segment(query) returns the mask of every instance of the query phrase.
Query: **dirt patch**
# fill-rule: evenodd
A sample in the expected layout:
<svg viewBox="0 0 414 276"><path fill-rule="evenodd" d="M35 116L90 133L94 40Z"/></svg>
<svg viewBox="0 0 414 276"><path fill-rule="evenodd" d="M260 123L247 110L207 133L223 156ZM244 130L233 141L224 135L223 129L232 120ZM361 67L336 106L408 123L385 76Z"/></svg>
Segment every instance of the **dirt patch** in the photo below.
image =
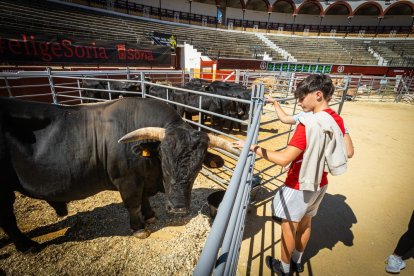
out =
<svg viewBox="0 0 414 276"><path fill-rule="evenodd" d="M116 275L120 274L133 275L191 275L201 252L210 229L210 220L206 203L207 196L219 187L200 174L196 180L192 195L192 209L188 215L171 215L166 213L164 194L158 194L150 200L158 218L157 223L148 226L152 233L149 238L142 240L130 236L128 214L122 203L118 192L103 192L86 199L69 203L69 215L63 218L58 218L51 207L43 201L37 200L18 194L14 207L20 229L45 247L40 253L32 254L22 254L16 251L3 232L0 232L0 268L9 275L49 275L58 274L81 275Z"/></svg>

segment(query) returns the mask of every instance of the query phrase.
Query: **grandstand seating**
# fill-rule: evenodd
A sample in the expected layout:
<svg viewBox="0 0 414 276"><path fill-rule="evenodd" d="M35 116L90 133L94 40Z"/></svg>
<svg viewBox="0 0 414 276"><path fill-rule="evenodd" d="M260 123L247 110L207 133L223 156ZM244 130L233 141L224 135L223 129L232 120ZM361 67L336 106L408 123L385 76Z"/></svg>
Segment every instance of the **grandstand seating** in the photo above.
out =
<svg viewBox="0 0 414 276"><path fill-rule="evenodd" d="M414 62L414 41L412 40L403 41L395 40L381 40L377 41L372 41L369 46L377 53L387 61L387 66L413 66Z"/></svg>
<svg viewBox="0 0 414 276"><path fill-rule="evenodd" d="M310 62L314 63L316 62L332 64L348 64L371 65L378 65L378 60L373 57L367 50L368 46L365 45L363 40L349 39L318 38L298 37L276 36L269 36L269 39L278 46L285 49L299 61L302 62Z"/></svg>
<svg viewBox="0 0 414 276"><path fill-rule="evenodd" d="M46 2L41 3L21 0L14 1L8 0L0 0L0 8L3 12L0 16L0 32L4 33L17 32L24 32L45 33L57 35L71 35L84 38L137 42L144 45L151 43L147 36L150 31L174 34L179 44L185 42L190 43L200 51L213 58L222 57L247 58L252 59L262 56L265 52L276 59L280 59L279 55L253 34L245 34L234 32L220 32L213 30L192 28L188 26L180 26L129 18L84 10Z"/></svg>
<svg viewBox="0 0 414 276"><path fill-rule="evenodd" d="M0 0L0 35L24 33L59 35L90 39L133 42L144 46L152 43L147 35L152 31L175 35L178 44L190 43L199 51L213 59L219 58L262 59L264 52L272 57L274 61L285 60L281 55L252 33L244 32L232 32L207 28L199 28L183 25L175 25L166 23L150 21L140 18L134 18L97 11L93 11L45 1L11 0ZM378 60L369 52L369 48L386 60L388 65L403 66L414 66L414 41L407 39L396 40L376 39L352 39L319 37L281 36L269 34L267 36L272 42L292 55L300 62L367 65L378 65Z"/></svg>

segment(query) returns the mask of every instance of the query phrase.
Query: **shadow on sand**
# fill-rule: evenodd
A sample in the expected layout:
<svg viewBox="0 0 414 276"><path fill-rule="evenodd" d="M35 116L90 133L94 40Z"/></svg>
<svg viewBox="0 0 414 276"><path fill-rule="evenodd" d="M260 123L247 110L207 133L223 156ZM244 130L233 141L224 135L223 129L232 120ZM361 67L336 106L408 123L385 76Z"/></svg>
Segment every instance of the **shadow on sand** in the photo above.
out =
<svg viewBox="0 0 414 276"><path fill-rule="evenodd" d="M357 223L357 219L351 208L346 202L346 197L339 194L334 195L326 193L322 201L317 214L312 221L312 228L311 237L302 259L305 267L307 267L308 274L313 276L311 262L312 257L316 256L319 251L326 248L332 250L338 242L342 242L345 246L353 246L354 236L351 227ZM257 215L253 210L247 218L246 223L247 227L244 234L244 239L250 239L251 243L247 267L247 275L265 273L262 270L266 254L271 254L274 256L280 256L280 252L276 252L275 246L280 240L280 236L275 237L275 227L280 227L275 222L271 228L270 233L262 233L261 253L253 256L253 244L254 236L264 229L264 224L273 218L269 214L264 211L263 216ZM273 199L274 192L267 191L260 196L265 198L261 205L270 203ZM251 271L252 263L256 258L260 263L259 267L260 271ZM265 235L271 235L271 238L265 241ZM269 249L271 253L267 253Z"/></svg>
<svg viewBox="0 0 414 276"><path fill-rule="evenodd" d="M351 208L346 202L346 197L339 194L333 195L326 193L322 202L319 208L318 213L312 220L312 228L311 237L302 259L304 264L308 269L309 275L313 275L310 260L317 255L319 251L326 248L332 250L338 242L341 242L348 247L353 246L354 235L351 229L353 225L357 223L357 219Z"/></svg>

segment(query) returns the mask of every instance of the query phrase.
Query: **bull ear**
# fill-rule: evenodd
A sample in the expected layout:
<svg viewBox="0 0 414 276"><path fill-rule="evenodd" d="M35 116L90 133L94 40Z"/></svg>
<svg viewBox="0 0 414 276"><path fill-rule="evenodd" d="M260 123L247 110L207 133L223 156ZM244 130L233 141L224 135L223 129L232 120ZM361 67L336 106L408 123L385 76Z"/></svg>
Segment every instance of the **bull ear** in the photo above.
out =
<svg viewBox="0 0 414 276"><path fill-rule="evenodd" d="M136 141L147 140L153 140L162 141L165 136L165 130L164 128L152 127L145 127L147 128L143 128L135 130L125 135L120 139L119 139L118 143L127 143Z"/></svg>
<svg viewBox="0 0 414 276"><path fill-rule="evenodd" d="M209 145L211 147L216 147L224 150L237 156L240 156L240 152L241 153L238 149L234 148L232 144L228 141L222 138L208 134L209 140L210 140Z"/></svg>

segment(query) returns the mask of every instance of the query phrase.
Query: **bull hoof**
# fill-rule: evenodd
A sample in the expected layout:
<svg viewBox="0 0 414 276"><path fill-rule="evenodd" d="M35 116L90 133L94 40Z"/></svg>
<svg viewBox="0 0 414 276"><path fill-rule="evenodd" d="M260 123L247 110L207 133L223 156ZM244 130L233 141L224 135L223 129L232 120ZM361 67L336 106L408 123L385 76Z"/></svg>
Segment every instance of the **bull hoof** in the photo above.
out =
<svg viewBox="0 0 414 276"><path fill-rule="evenodd" d="M145 229L141 229L141 230L134 231L132 235L135 237L136 237L140 239L144 239L150 236L150 234L151 234L149 230Z"/></svg>
<svg viewBox="0 0 414 276"><path fill-rule="evenodd" d="M157 219L154 215L154 217L149 218L145 220L145 223L148 224L155 224L157 220Z"/></svg>

